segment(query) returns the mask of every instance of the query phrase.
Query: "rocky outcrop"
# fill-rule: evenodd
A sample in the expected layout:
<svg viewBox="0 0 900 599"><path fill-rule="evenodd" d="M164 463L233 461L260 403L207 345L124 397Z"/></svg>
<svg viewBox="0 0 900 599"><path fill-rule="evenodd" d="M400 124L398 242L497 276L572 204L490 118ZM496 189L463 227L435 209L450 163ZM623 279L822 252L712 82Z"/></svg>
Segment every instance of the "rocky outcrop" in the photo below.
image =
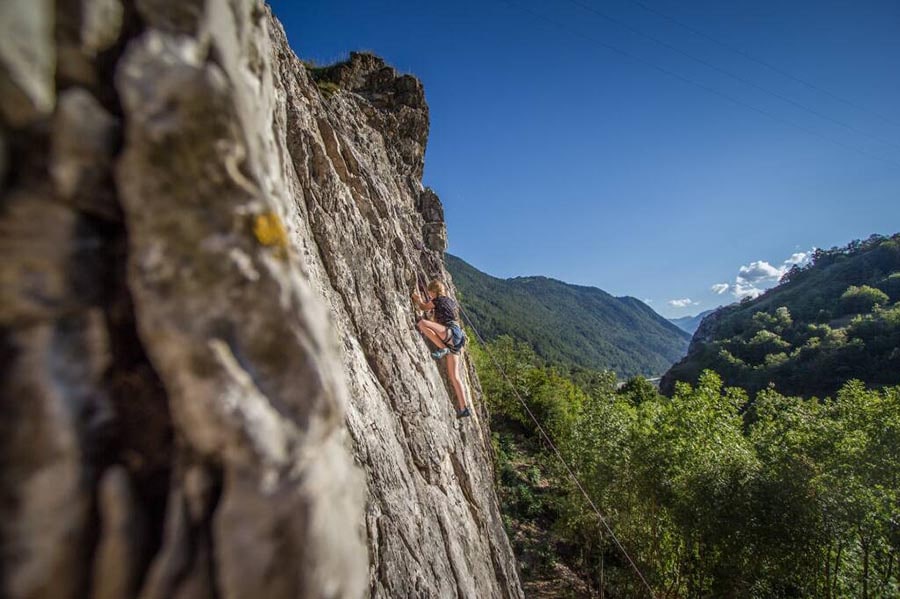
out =
<svg viewBox="0 0 900 599"><path fill-rule="evenodd" d="M0 246L1 459L0 594L11 597L446 597L520 597L521 589L493 490L488 432L481 418L456 422L445 379L415 329L409 294L423 277L442 276L446 233L440 200L421 184L429 116L421 83L365 53L326 69L308 69L293 55L281 27L262 3L251 0L74 0L55 3L10 0L3 4L0 49ZM467 395L479 406L477 381L467 362Z"/></svg>

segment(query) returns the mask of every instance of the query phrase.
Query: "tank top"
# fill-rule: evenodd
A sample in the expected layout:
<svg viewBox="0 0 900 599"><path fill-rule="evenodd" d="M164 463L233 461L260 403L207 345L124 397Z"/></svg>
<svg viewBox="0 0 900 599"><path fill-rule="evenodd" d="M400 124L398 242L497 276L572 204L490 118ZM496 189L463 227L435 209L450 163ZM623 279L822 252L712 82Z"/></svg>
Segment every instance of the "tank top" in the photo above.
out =
<svg viewBox="0 0 900 599"><path fill-rule="evenodd" d="M440 296L433 299L432 303L434 307L434 317L437 322L446 326L458 320L458 305L455 300L445 296Z"/></svg>

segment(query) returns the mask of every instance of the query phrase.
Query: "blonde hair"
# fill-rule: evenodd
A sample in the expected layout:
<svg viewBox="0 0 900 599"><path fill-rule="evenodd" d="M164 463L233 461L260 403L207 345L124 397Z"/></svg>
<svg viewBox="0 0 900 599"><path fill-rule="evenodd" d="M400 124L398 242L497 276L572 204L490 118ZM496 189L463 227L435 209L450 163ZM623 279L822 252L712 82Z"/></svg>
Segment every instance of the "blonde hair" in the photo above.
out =
<svg viewBox="0 0 900 599"><path fill-rule="evenodd" d="M438 297L446 295L446 288L443 282L439 280L434 280L429 283L427 287L428 291Z"/></svg>

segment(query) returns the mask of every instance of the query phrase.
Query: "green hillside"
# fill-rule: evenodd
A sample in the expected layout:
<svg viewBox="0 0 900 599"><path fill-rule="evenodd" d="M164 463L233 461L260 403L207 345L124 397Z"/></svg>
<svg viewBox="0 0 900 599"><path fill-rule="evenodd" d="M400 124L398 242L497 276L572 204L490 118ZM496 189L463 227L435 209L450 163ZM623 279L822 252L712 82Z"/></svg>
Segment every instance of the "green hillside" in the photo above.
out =
<svg viewBox="0 0 900 599"><path fill-rule="evenodd" d="M657 314L641 301L631 297L615 297L597 288L572 285L544 277L496 278L481 272L457 257L447 254L447 266L460 293L462 303L486 339L491 340L505 334L529 344L539 356L550 363L596 370L605 369L614 370L619 377L628 377L639 374L653 376L663 372L674 362L685 354L690 336Z"/></svg>
<svg viewBox="0 0 900 599"><path fill-rule="evenodd" d="M784 276L781 283L758 298L723 308L704 319L692 341L688 355L664 376L660 387L664 393L671 393L677 380L695 382L704 369L712 369L721 375L727 385L739 386L753 393L773 383L778 392L806 396L834 394L848 379L857 378L871 385L891 385L900 383L900 233L889 237L874 235L865 241L855 241L842 248L816 251L812 262L804 268L794 268Z"/></svg>

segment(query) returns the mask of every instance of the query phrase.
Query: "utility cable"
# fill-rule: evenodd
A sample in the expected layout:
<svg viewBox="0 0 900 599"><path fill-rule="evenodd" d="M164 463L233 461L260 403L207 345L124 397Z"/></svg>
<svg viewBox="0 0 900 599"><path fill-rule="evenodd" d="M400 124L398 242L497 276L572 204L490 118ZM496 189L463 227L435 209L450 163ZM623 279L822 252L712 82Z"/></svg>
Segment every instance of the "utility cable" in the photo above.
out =
<svg viewBox="0 0 900 599"><path fill-rule="evenodd" d="M688 53L673 45L652 35L646 33L621 20L607 14L580 0L568 0L569 2L610 22L638 36L651 41L669 50L696 62L719 73L790 104L813 115L842 127L848 130L894 148L900 151L900 145L875 135L870 134L842 121L834 118L776 91L773 91L746 78L735 74L708 61Z"/></svg>
<svg viewBox="0 0 900 599"><path fill-rule="evenodd" d="M691 33L739 55L770 70L846 105L859 111L867 113L899 128L900 123L893 119L859 104L837 95L832 92L793 74L777 66L758 58L735 46L722 41L663 12L638 0L628 0L647 11L679 26Z"/></svg>
<svg viewBox="0 0 900 599"><path fill-rule="evenodd" d="M507 0L499 0L509 7L529 14L536 19L542 20L583 39L652 69L696 87L736 105L749 109L777 122L790 126L813 136L848 150L856 152L868 158L882 162L900 170L900 163L888 158L873 154L859 148L829 137L809 128L778 116L768 111L753 105L664 67L610 44L586 35L579 31L560 22L535 12L524 6L516 4Z"/></svg>

